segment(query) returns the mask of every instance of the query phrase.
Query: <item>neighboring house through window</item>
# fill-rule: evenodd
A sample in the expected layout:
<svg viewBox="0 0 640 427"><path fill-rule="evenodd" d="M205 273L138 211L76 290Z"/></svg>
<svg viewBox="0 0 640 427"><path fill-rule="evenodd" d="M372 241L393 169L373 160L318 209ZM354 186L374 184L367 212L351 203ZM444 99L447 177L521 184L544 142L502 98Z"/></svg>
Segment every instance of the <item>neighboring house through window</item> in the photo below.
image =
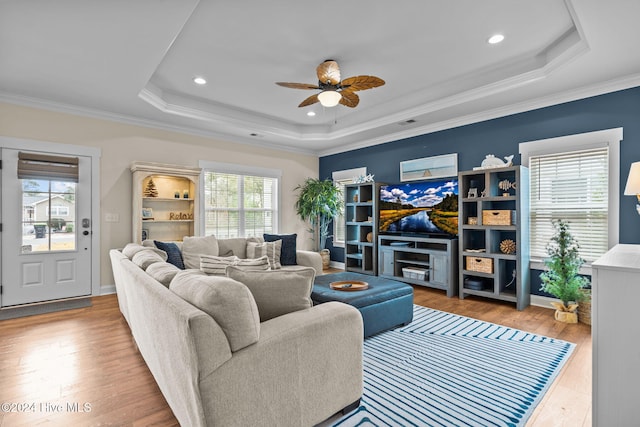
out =
<svg viewBox="0 0 640 427"><path fill-rule="evenodd" d="M203 204L203 229L205 235L214 235L220 238L227 238L256 236L260 237L265 233L277 233L279 216L279 185L282 172L278 170L212 162L201 161L200 166L203 170L202 196Z"/></svg>
<svg viewBox="0 0 640 427"><path fill-rule="evenodd" d="M345 185L353 183L354 178L367 175L367 170L365 166L361 168L357 168L346 170L334 171L332 174L332 179L334 182L340 189L344 198L345 190ZM344 207L340 214L333 220L333 246L340 247L344 247L345 243L345 230Z"/></svg>
<svg viewBox="0 0 640 427"><path fill-rule="evenodd" d="M622 128L606 130L529 142L521 143L519 149L522 156L522 164L528 167L530 175L530 244L532 268L544 269L543 259L547 257L546 247L554 233L552 221L562 219L569 223L571 233L580 245L580 256L586 261L587 266L618 242L619 183L619 144L622 139Z"/></svg>

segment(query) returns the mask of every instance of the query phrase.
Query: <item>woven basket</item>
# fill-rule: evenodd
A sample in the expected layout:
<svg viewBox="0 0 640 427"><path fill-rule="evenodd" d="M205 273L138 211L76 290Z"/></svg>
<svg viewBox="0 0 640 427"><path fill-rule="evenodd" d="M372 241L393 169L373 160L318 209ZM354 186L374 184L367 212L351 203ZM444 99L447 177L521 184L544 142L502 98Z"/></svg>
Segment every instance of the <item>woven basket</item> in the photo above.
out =
<svg viewBox="0 0 640 427"><path fill-rule="evenodd" d="M584 290L582 291L587 297L585 300L580 302L578 308L578 318L579 322L584 324L591 325L591 294L590 290Z"/></svg>

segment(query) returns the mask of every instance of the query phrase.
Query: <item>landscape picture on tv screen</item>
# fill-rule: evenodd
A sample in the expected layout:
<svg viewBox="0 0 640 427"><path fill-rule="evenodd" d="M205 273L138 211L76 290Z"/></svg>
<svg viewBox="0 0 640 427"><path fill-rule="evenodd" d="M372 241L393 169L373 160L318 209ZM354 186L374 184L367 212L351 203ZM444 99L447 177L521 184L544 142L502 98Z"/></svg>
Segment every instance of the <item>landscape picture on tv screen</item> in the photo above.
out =
<svg viewBox="0 0 640 427"><path fill-rule="evenodd" d="M379 225L381 233L420 233L438 235L458 235L458 182L456 178L433 181L415 182L381 186L380 195L380 217Z"/></svg>

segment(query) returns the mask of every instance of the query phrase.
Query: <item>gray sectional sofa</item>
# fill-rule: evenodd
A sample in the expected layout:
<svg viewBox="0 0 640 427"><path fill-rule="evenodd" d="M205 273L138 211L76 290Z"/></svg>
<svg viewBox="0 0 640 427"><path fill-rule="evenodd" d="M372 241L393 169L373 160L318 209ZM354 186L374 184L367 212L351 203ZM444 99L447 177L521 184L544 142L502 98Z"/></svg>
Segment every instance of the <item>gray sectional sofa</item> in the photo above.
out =
<svg viewBox="0 0 640 427"><path fill-rule="evenodd" d="M211 276L194 268L174 273L174 267L166 262L167 254L155 248L131 244L121 250L111 250L110 254L120 309L129 325L138 348L176 417L182 426L313 426L340 411L355 408L362 394L362 358L363 324L358 310L346 304L335 302L312 306L310 296L315 270L307 266L291 266L281 270L259 271L243 270L240 265L226 269L229 276ZM236 239L232 242L219 241L219 250L232 245L241 251L243 244ZM312 257L311 264L317 267L316 258ZM305 263L304 253L298 260Z"/></svg>

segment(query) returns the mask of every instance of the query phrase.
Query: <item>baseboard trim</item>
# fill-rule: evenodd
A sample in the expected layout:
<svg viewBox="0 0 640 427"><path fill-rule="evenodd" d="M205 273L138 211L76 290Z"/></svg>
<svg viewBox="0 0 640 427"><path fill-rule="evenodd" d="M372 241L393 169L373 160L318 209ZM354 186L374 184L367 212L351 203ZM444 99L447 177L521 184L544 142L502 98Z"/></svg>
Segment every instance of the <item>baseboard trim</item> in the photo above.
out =
<svg viewBox="0 0 640 427"><path fill-rule="evenodd" d="M115 284L111 285L102 285L100 289L100 294L101 296L105 295L114 294L116 293L116 288Z"/></svg>
<svg viewBox="0 0 640 427"><path fill-rule="evenodd" d="M330 267L333 268L340 269L344 270L345 269L345 265L343 262L331 261L330 263Z"/></svg>
<svg viewBox="0 0 640 427"><path fill-rule="evenodd" d="M531 305L540 307L544 308L553 309L553 308L550 303L553 302L559 302L559 300L554 298L544 296L536 295L531 295Z"/></svg>
<svg viewBox="0 0 640 427"><path fill-rule="evenodd" d="M89 307L92 305L91 298L90 296L86 297L82 297L60 300L37 303L8 307L0 309L0 320L5 320L29 316L49 313L73 309Z"/></svg>

